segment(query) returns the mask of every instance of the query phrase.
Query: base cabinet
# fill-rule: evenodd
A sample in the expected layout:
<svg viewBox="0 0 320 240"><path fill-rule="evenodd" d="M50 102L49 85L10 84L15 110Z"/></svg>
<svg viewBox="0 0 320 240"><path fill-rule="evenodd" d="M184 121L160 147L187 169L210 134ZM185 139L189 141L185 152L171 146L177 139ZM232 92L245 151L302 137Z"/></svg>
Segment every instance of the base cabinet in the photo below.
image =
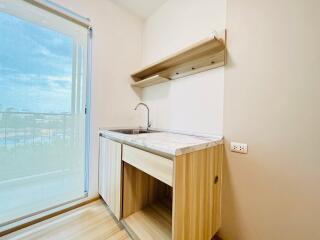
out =
<svg viewBox="0 0 320 240"><path fill-rule="evenodd" d="M100 183L99 190L101 195L115 215L123 224L133 239L148 240L210 240L217 232L221 225L221 200L223 145L219 145L205 149L177 156L173 159L168 159L157 155L106 139L100 139L101 143L100 154Z"/></svg>
<svg viewBox="0 0 320 240"><path fill-rule="evenodd" d="M221 225L221 186L223 151L223 145L219 145L209 148L193 152L178 156L173 159L168 159L124 145L122 159L124 162L123 169L123 208L122 222L131 234L134 239L147 240L210 240L217 232Z"/></svg>
<svg viewBox="0 0 320 240"><path fill-rule="evenodd" d="M121 188L122 170L122 162L121 158L122 148L121 144L119 143L103 137L100 137L100 146L99 169L99 193L100 195L109 207L118 220L120 220L121 214L121 194L122 186Z"/></svg>

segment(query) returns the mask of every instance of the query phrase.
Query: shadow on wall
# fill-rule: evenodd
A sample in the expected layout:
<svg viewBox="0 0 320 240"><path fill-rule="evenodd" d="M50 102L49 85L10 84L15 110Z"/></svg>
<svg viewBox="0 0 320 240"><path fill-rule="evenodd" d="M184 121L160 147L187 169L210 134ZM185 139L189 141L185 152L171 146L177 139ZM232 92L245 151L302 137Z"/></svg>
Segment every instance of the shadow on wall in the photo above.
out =
<svg viewBox="0 0 320 240"><path fill-rule="evenodd" d="M170 82L167 82L144 88L139 88L133 87L134 91L138 94L140 101L145 103L149 106L150 110L150 116L151 122L153 127L164 128L164 126L167 126L171 123L169 123L170 101L170 97L171 86ZM146 115L143 113L141 121L143 122L147 121L145 120Z"/></svg>
<svg viewBox="0 0 320 240"><path fill-rule="evenodd" d="M236 197L235 192L236 187L233 180L230 165L231 157L226 153L230 153L230 142L224 134L224 153L223 172L222 195L222 224L221 228L218 233L219 238L216 240L224 240L243 239L243 227L241 224L241 220L240 218L239 207L237 207L237 201ZM236 65L231 56L229 52L227 46L227 63L225 67L225 71L230 70L236 66ZM232 232L237 233L237 236L235 236L231 239L225 237L225 232L228 232L228 236L233 235ZM224 223L228 222L228 226L232 226L234 229L227 229L227 227ZM224 92L224 104L226 97L227 92ZM236 83L237 79L231 79ZM223 117L225 118L225 112ZM223 132L225 135L225 130ZM229 217L232 216L232 218Z"/></svg>
<svg viewBox="0 0 320 240"><path fill-rule="evenodd" d="M142 88L134 87L131 86L131 83L135 82L134 81L131 77L131 75L128 80L128 83L132 90L139 99L142 99L143 90Z"/></svg>
<svg viewBox="0 0 320 240"><path fill-rule="evenodd" d="M237 217L238 215L235 196L233 191L234 187L232 184L231 174L230 173L229 160L227 155L227 151L230 151L227 141L225 139L224 152L224 160L222 170L223 168L222 199L222 225L221 229L225 228L224 227L224 221L228 221L229 224L237 229L235 232L241 232L242 227L238 225L239 222ZM225 238L224 237L223 231L219 230L218 234L221 238L216 240L230 240ZM231 219L226 219L226 216L233 216L233 218ZM229 206L226 209L225 206Z"/></svg>
<svg viewBox="0 0 320 240"><path fill-rule="evenodd" d="M228 48L226 48L226 65L224 67L226 68L224 69L229 68L235 67L234 66L234 62L233 62L230 54L228 50Z"/></svg>
<svg viewBox="0 0 320 240"><path fill-rule="evenodd" d="M146 99L149 101L153 101L162 99L166 99L169 97L171 89L171 82L169 81L170 82L166 82L152 86L145 88L144 87L144 92L142 89L142 99Z"/></svg>

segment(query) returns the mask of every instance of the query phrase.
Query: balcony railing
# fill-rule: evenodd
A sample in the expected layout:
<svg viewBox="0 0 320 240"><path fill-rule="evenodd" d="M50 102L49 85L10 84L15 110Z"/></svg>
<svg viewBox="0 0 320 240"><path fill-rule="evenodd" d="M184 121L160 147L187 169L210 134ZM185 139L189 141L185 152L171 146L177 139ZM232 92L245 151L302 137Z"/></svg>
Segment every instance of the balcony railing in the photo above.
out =
<svg viewBox="0 0 320 240"><path fill-rule="evenodd" d="M0 182L14 179L18 179L35 175L68 169L81 169L83 165L83 157L85 149L84 144L84 116L68 114L34 113L27 112L0 112Z"/></svg>
<svg viewBox="0 0 320 240"><path fill-rule="evenodd" d="M17 146L50 144L58 142L62 142L65 144L75 144L80 140L76 130L79 127L76 120L80 116L69 114L38 113L26 112L0 112L0 147L9 148L17 147Z"/></svg>

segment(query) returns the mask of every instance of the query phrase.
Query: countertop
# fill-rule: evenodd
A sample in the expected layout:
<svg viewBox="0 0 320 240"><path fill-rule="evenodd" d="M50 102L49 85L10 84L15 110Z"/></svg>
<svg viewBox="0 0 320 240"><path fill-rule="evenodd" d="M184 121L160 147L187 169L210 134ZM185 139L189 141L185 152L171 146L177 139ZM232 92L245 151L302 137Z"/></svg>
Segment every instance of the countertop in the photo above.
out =
<svg viewBox="0 0 320 240"><path fill-rule="evenodd" d="M150 129L152 130L161 131L159 132L148 133L138 134L132 134L132 135L120 133L111 130L118 129L131 129L129 128L100 128L100 135L104 137L142 149L148 151L168 157L173 158L180 155L200 150L221 144L223 143L223 136L201 135L189 133L174 132L165 130L155 129Z"/></svg>

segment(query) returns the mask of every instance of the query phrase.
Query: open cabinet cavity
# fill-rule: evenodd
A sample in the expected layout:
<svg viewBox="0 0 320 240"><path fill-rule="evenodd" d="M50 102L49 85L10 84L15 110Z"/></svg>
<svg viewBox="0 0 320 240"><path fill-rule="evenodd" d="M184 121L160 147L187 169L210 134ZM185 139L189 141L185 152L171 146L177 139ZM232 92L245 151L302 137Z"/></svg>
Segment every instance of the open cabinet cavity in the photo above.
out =
<svg viewBox="0 0 320 240"><path fill-rule="evenodd" d="M143 172L140 170L124 162L123 171L123 218L122 222L127 228L131 235L136 239L153 239L172 240L172 187Z"/></svg>

